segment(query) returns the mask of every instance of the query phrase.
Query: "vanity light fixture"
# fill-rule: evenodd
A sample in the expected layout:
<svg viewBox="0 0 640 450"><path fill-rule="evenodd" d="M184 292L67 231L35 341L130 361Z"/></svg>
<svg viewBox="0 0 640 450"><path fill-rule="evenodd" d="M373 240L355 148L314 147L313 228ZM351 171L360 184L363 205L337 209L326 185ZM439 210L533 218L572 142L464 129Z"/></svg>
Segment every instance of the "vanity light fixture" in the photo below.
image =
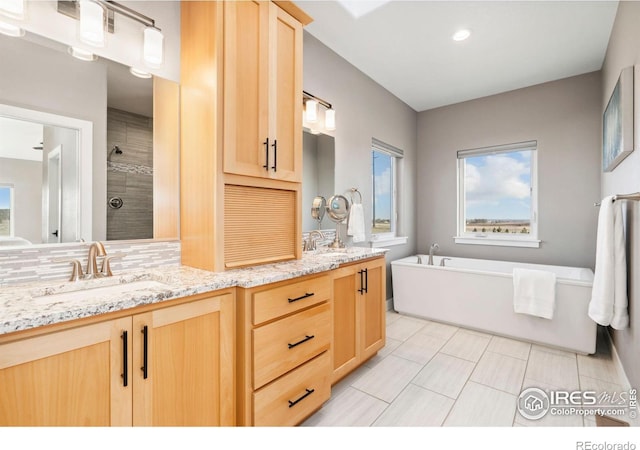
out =
<svg viewBox="0 0 640 450"><path fill-rule="evenodd" d="M305 112L303 116L303 121L312 124L319 122L318 118L319 118L318 108L321 104L326 110L324 116L324 129L331 131L336 130L335 111L330 103L303 90L303 100L305 108ZM322 125L319 127L313 127L312 132L314 131L321 132Z"/></svg>
<svg viewBox="0 0 640 450"><path fill-rule="evenodd" d="M14 20L21 21L25 19L25 4L24 0L0 0L0 18L5 17ZM21 37L25 35L25 30L16 24L0 21L0 33L12 37Z"/></svg>
<svg viewBox="0 0 640 450"><path fill-rule="evenodd" d="M132 75L133 75L139 78L147 79L152 77L152 74L148 72L132 67L131 66L129 70Z"/></svg>
<svg viewBox="0 0 640 450"><path fill-rule="evenodd" d="M21 20L25 19L25 0L0 0L0 15L8 17L12 19Z"/></svg>
<svg viewBox="0 0 640 450"><path fill-rule="evenodd" d="M452 39L455 41L463 41L469 38L471 34L470 30L466 29L462 29L457 31L453 34Z"/></svg>
<svg viewBox="0 0 640 450"><path fill-rule="evenodd" d="M74 57L80 60L85 61L94 61L98 59L96 55L89 51L76 47L68 47L68 53Z"/></svg>
<svg viewBox="0 0 640 450"><path fill-rule="evenodd" d="M0 22L0 32L1 34L13 37L21 37L25 35L25 30L20 27L19 26L4 22Z"/></svg>
<svg viewBox="0 0 640 450"><path fill-rule="evenodd" d="M153 19L117 2L110 0L74 0L70 1L58 0L57 5L58 12L79 20L79 39L83 42L96 47L104 47L106 40L106 32L114 32L115 13L117 13L144 25L143 33L142 60L150 68L160 68L164 61L164 37L161 31L155 24Z"/></svg>

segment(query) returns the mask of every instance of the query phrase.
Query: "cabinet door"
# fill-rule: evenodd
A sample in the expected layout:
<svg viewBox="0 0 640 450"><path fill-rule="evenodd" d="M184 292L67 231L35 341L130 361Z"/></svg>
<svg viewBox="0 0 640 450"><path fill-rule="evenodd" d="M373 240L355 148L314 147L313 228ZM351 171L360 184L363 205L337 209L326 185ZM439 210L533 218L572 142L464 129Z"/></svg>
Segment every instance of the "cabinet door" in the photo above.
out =
<svg viewBox="0 0 640 450"><path fill-rule="evenodd" d="M132 425L131 364L131 318L122 318L0 345L0 425L7 426L113 426ZM124 376L125 365L128 370L126 387ZM125 331L127 338L123 339Z"/></svg>
<svg viewBox="0 0 640 450"><path fill-rule="evenodd" d="M302 39L303 35L302 24L274 4L271 4L271 26L270 33L273 68L270 72L270 135L274 141L272 145L270 177L286 181L301 182L302 168Z"/></svg>
<svg viewBox="0 0 640 450"><path fill-rule="evenodd" d="M233 297L230 293L220 296L157 310L133 317L134 349L134 425L179 426L234 426L233 355L234 324Z"/></svg>
<svg viewBox="0 0 640 450"><path fill-rule="evenodd" d="M362 337L362 358L365 360L372 356L385 345L385 321L386 273L385 259L380 259L362 265L359 270L364 270L364 294L362 297L361 309L362 325L361 333Z"/></svg>
<svg viewBox="0 0 640 450"><path fill-rule="evenodd" d="M267 142L269 135L269 81L270 65L269 32L270 22L269 18L270 2L260 1L231 1L224 4L224 172L257 177L268 177L274 159L266 160L272 151L272 141Z"/></svg>
<svg viewBox="0 0 640 450"><path fill-rule="evenodd" d="M332 355L333 359L333 373L332 382L333 384L360 364L360 346L361 336L359 330L359 313L358 308L359 302L357 289L359 285L359 281L356 276L357 266L336 269L333 273L333 292L332 305L333 327Z"/></svg>

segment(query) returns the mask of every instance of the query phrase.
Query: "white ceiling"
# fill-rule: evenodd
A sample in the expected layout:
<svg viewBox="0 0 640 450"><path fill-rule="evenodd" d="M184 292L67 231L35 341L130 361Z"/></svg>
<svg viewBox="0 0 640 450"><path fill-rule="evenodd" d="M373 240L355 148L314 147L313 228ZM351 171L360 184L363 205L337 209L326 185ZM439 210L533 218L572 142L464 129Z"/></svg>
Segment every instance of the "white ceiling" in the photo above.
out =
<svg viewBox="0 0 640 450"><path fill-rule="evenodd" d="M617 9L618 1L426 1L373 1L363 0L350 2L298 0L298 4L315 20L304 29L414 109L420 111L594 71L601 69ZM473 34L466 41L456 42L450 37L460 28L469 28Z"/></svg>

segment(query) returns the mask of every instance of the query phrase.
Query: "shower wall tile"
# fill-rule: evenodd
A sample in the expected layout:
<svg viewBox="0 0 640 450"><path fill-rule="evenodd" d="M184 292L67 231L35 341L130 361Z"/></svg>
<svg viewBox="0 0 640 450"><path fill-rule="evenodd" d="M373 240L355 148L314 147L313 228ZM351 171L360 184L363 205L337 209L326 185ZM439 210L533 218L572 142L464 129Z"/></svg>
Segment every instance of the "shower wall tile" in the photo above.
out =
<svg viewBox="0 0 640 450"><path fill-rule="evenodd" d="M71 264L63 262L54 262L58 259L78 259L86 270L88 251L90 243L71 243L32 248L27 247L19 248L5 248L0 253L0 287L17 284L49 280L63 280L68 279L71 273ZM111 260L112 271L116 274L131 270L181 265L181 247L179 241L130 241L128 242L103 242L108 255L122 254L123 258Z"/></svg>

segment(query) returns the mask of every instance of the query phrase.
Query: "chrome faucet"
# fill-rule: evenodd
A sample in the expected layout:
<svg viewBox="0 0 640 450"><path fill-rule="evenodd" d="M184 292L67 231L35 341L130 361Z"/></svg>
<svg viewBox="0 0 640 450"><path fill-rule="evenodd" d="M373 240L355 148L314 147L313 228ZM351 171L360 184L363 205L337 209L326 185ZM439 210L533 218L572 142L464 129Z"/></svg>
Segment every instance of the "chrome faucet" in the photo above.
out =
<svg viewBox="0 0 640 450"><path fill-rule="evenodd" d="M436 243L435 243L430 246L429 254L428 265L433 265L433 255L435 252L435 251L439 249L439 245Z"/></svg>
<svg viewBox="0 0 640 450"><path fill-rule="evenodd" d="M446 257L441 259L440 264L441 267L445 267L445 261L447 260L451 260L451 258L448 258Z"/></svg>
<svg viewBox="0 0 640 450"><path fill-rule="evenodd" d="M309 233L307 238L308 239L304 241L303 251L309 251L316 250L316 239L314 239L314 235L321 239L325 239L325 238L324 234L320 231L318 230L314 230Z"/></svg>
<svg viewBox="0 0 640 450"><path fill-rule="evenodd" d="M104 276L104 274L98 271L97 264L97 256L106 256L106 251L103 244L98 241L91 243L89 249L87 267L86 271L83 278L88 279Z"/></svg>

